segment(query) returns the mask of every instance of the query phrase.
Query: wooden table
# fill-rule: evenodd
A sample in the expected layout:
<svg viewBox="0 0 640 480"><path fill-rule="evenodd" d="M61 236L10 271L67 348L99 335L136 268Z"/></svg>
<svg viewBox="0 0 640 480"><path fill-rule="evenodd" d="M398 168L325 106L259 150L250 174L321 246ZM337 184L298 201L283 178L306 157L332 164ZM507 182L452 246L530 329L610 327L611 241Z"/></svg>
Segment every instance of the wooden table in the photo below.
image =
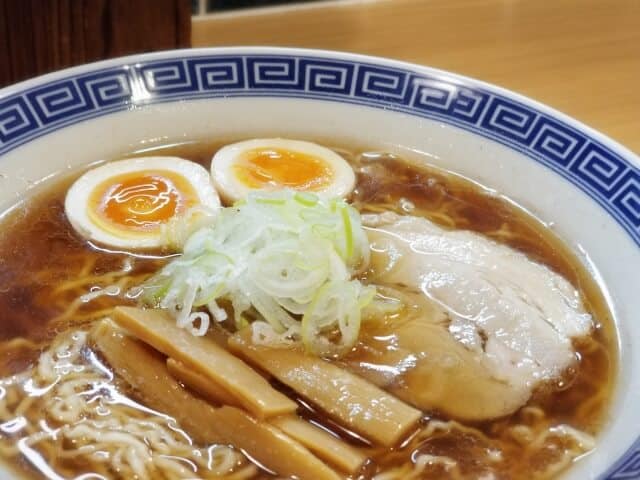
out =
<svg viewBox="0 0 640 480"><path fill-rule="evenodd" d="M253 45L270 45L333 49L395 58L436 67L467 75L511 89L554 107L605 133L635 152L640 154L640 0L343 0L293 7L280 7L214 15L194 20L192 31L192 46Z"/></svg>

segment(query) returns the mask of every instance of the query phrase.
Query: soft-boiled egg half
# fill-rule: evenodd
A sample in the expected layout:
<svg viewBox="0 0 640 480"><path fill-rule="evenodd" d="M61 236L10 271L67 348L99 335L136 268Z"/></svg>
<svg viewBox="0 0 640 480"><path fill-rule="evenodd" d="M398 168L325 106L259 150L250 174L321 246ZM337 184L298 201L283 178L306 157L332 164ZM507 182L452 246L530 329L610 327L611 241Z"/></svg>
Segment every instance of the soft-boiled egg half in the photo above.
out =
<svg viewBox="0 0 640 480"><path fill-rule="evenodd" d="M135 158L108 163L88 171L79 178L68 191L65 202L66 215L73 227L87 239L103 245L127 249L149 249L167 246L170 242L166 232L166 226L175 220L196 218L190 213L197 209L213 214L220 208L220 201L207 170L198 164L176 157L154 157Z"/></svg>
<svg viewBox="0 0 640 480"><path fill-rule="evenodd" d="M309 142L275 138L273 139L254 139L231 144L222 148L213 156L211 170L213 180L221 196L228 202L233 202L245 197L247 193L253 190L277 190L286 188L315 193L319 195L335 197L345 197L353 190L355 183L354 172L344 158L328 148Z"/></svg>

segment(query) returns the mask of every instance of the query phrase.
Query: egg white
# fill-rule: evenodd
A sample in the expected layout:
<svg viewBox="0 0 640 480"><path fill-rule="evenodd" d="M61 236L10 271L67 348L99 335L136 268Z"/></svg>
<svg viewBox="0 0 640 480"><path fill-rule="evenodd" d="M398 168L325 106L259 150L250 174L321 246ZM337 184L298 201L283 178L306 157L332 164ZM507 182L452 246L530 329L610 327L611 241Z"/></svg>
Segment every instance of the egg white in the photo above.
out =
<svg viewBox="0 0 640 480"><path fill-rule="evenodd" d="M116 234L103 228L94 222L89 213L90 205L90 198L95 188L112 178L124 174L161 170L173 172L183 177L191 186L200 205L213 214L220 209L220 199L211 182L211 177L205 168L193 162L177 157L165 157L156 156L135 158L107 163L88 171L77 180L68 191L65 200L65 210L67 218L75 230L84 237L89 240L105 246L136 250L156 248L166 246L170 241L162 231L150 232L133 231L128 233L124 229Z"/></svg>
<svg viewBox="0 0 640 480"><path fill-rule="evenodd" d="M333 175L329 184L322 188L313 191L313 193L326 197L346 197L353 189L355 185L355 175L351 167L346 160L332 150L314 143L303 141L278 138L256 139L243 141L228 145L222 148L213 156L211 166L211 174L216 188L225 201L231 203L243 198L251 191L257 189L243 183L235 174L233 167L241 161L244 153L258 149L272 148L301 153L319 158L327 164L333 171ZM272 188L259 188L258 190L272 190Z"/></svg>

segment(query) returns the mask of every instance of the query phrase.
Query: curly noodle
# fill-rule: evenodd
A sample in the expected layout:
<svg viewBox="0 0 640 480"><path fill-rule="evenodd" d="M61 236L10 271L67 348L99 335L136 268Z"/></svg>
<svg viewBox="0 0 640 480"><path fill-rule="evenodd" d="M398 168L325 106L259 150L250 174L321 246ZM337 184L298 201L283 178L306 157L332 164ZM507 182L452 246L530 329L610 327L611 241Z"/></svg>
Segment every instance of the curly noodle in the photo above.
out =
<svg viewBox="0 0 640 480"><path fill-rule="evenodd" d="M171 418L135 403L121 394L108 371L89 354L86 347L86 332L79 330L72 330L57 337L49 348L44 351L33 368L18 375L0 380L0 417L3 433L0 439L0 454L8 458L25 457L37 470L51 478L72 478L88 466L93 478L179 479L192 478L240 480L254 477L258 470L241 453L227 446L217 445L200 448L193 445L188 435L177 427Z"/></svg>

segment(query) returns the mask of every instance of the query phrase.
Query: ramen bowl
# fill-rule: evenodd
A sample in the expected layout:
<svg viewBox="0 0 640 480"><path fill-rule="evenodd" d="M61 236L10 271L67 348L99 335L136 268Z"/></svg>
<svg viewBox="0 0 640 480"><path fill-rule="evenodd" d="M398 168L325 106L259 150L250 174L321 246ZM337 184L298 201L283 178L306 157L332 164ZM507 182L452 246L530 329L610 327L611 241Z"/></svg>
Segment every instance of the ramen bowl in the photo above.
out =
<svg viewBox="0 0 640 480"><path fill-rule="evenodd" d="M21 199L49 180L81 166L134 151L143 151L196 139L280 136L326 140L326 144L364 146L458 173L509 198L531 212L569 244L602 287L615 320L619 341L618 383L609 410L607 422L597 439L597 448L567 471L566 479L640 478L640 374L640 330L634 327L640 300L637 290L640 267L640 162L633 153L579 122L534 101L492 85L439 70L390 60L328 51L245 47L184 50L126 57L69 69L17 84L0 91L0 211L9 212L22 207ZM0 469L0 478L13 478L11 472Z"/></svg>

